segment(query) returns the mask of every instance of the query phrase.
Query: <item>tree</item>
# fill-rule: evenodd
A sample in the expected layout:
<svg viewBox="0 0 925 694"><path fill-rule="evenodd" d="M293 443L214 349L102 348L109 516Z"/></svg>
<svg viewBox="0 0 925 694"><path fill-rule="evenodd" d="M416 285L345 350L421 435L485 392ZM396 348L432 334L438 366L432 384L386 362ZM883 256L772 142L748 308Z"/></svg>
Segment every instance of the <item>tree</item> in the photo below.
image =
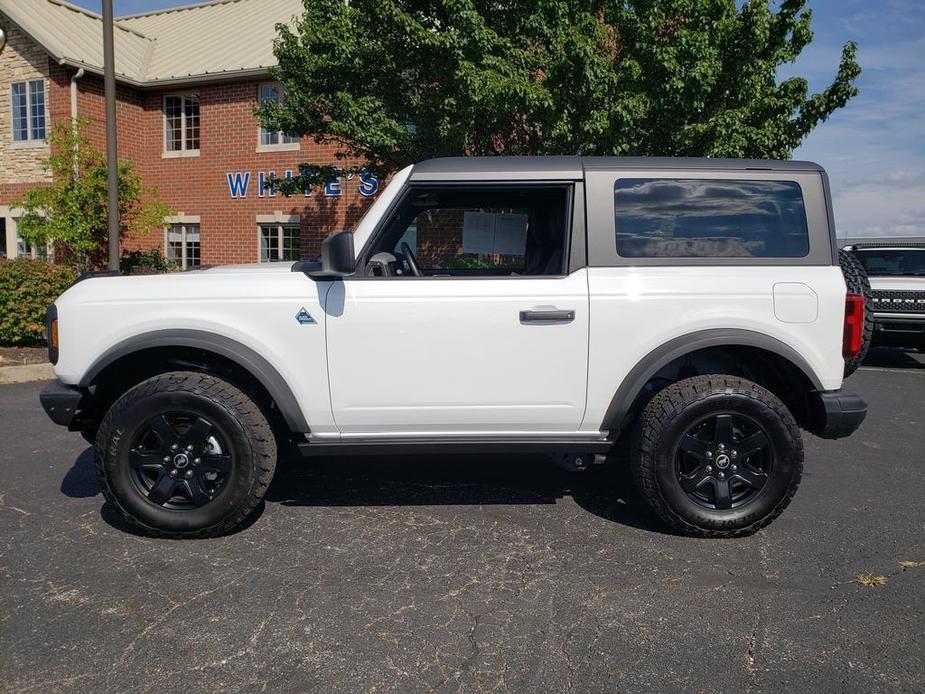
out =
<svg viewBox="0 0 925 694"><path fill-rule="evenodd" d="M62 122L56 124L50 139L51 153L44 167L51 173L51 184L29 190L23 199L13 204L24 211L18 226L20 235L33 246L53 241L81 271L105 265L108 235L108 220L107 168L104 155L81 133L85 123L78 123L77 127ZM145 187L130 162L120 161L118 167L118 183L120 207L120 237L127 233L146 234L163 223L170 210L158 200L156 192Z"/></svg>
<svg viewBox="0 0 925 694"><path fill-rule="evenodd" d="M788 158L808 133L857 93L854 83L860 72L854 43L845 44L834 81L823 91L809 95L807 81L799 76L777 82L778 67L795 59L812 38L807 0L779 0L776 11L762 0L692 0L310 0L294 30L280 24L274 52L279 62L274 74L285 86L284 102L261 104L258 115L266 125L340 146L342 159L359 160L381 174L433 156L523 154L643 155ZM291 193L333 175L334 169L307 165L288 187Z"/></svg>

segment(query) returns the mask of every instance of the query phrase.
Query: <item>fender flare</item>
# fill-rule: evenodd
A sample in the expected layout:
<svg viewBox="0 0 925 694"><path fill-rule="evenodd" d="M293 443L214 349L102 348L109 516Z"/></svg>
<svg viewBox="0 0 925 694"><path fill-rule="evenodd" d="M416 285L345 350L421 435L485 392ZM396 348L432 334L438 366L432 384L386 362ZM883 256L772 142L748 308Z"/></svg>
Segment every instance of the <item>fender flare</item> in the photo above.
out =
<svg viewBox="0 0 925 694"><path fill-rule="evenodd" d="M102 371L117 360L141 350L160 347L188 347L214 352L234 362L253 376L267 391L273 399L291 430L300 433L308 433L310 429L299 404L287 382L267 360L254 350L233 339L215 333L190 329L165 329L140 334L127 339L110 348L91 365L81 379L78 385L83 388L89 387Z"/></svg>
<svg viewBox="0 0 925 694"><path fill-rule="evenodd" d="M709 329L677 337L652 350L631 369L618 388L605 414L601 429L616 432L621 430L637 397L647 382L659 371L677 358L709 347L740 346L760 348L784 358L800 370L816 390L824 390L822 383L808 362L794 349L782 341L763 333L742 329Z"/></svg>

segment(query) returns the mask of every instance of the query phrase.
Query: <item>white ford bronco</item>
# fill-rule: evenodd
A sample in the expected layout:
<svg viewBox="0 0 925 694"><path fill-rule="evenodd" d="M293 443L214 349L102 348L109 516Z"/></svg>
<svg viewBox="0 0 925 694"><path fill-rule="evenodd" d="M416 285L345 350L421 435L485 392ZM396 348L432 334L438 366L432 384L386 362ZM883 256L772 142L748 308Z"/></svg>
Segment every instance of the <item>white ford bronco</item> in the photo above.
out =
<svg viewBox="0 0 925 694"><path fill-rule="evenodd" d="M804 467L801 428L827 439L850 435L866 416L864 400L840 388L863 344L864 301L840 270L827 178L821 167L811 163L730 160L553 157L437 158L399 171L354 230L330 236L318 261L233 267L159 276L96 277L76 282L48 309L50 354L58 379L41 393L49 417L95 442L99 483L106 498L126 518L150 532L181 537L216 535L236 527L256 508L272 479L279 447L294 445L306 456L436 453L531 452L553 455L577 468L604 460L619 441L631 442L629 461L639 491L657 515L678 531L707 537L749 534L772 521L790 503Z"/></svg>
<svg viewBox="0 0 925 694"><path fill-rule="evenodd" d="M913 348L925 353L925 237L916 237L887 239L873 238L847 240L847 248L863 265L871 286L870 301L873 345Z"/></svg>

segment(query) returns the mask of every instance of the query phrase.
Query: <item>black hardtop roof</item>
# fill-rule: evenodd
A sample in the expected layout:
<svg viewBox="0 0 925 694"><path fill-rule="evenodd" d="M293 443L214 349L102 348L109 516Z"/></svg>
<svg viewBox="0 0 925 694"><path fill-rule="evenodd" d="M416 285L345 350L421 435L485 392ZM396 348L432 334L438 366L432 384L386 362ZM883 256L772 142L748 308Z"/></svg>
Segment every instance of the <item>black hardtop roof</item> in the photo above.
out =
<svg viewBox="0 0 925 694"><path fill-rule="evenodd" d="M530 156L520 157L496 156L492 157L451 157L431 159L415 164L411 176L412 180L437 180L443 178L495 179L514 178L526 179L565 180L581 178L584 170L691 170L742 171L823 172L822 167L812 162L771 160L679 157L592 157L570 156Z"/></svg>

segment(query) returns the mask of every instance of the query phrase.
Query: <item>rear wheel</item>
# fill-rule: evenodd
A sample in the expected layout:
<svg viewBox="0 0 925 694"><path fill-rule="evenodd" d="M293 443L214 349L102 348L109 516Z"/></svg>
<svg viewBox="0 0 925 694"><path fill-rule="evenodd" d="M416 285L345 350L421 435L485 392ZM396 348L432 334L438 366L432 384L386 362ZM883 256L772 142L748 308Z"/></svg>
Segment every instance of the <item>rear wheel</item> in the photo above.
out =
<svg viewBox="0 0 925 694"><path fill-rule="evenodd" d="M846 284L848 293L861 294L864 298L864 322L862 336L861 351L853 358L845 361L844 377L852 375L860 366L864 360L871 345L874 328L874 322L872 310L872 293L866 270L860 261L849 251L839 250L839 261Z"/></svg>
<svg viewBox="0 0 925 694"><path fill-rule="evenodd" d="M254 402L232 384L207 374L175 371L148 379L119 398L102 420L97 436L97 473L103 494L129 521L152 533L175 537L204 537L222 534L236 527L256 508L272 478L276 461L276 443L268 421Z"/></svg>
<svg viewBox="0 0 925 694"><path fill-rule="evenodd" d="M788 505L800 482L803 460L803 451L800 431L790 412L776 396L756 384L737 377L710 375L686 379L666 388L650 401L642 413L631 463L640 493L655 513L676 530L701 537L729 537L750 534L771 522Z"/></svg>

